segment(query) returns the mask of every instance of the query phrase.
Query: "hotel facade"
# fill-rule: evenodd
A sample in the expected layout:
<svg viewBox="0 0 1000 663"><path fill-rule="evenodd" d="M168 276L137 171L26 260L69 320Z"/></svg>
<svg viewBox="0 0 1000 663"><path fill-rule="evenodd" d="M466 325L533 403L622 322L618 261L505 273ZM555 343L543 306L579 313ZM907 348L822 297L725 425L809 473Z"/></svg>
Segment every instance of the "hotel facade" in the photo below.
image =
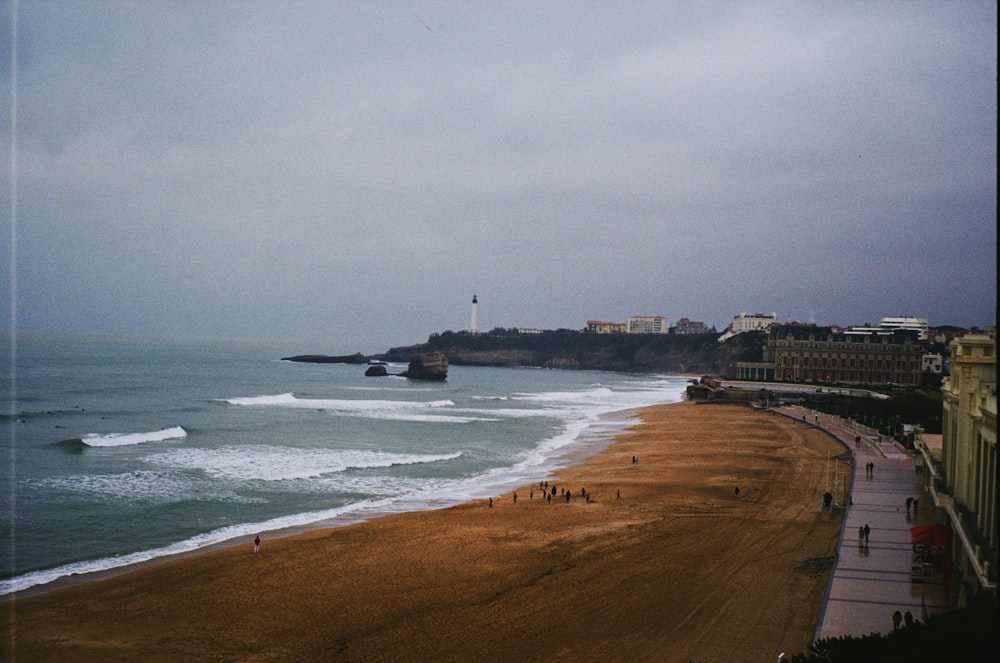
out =
<svg viewBox="0 0 1000 663"><path fill-rule="evenodd" d="M918 340L918 332L911 330L882 331L865 334L838 332L831 328L811 325L786 324L771 326L762 362L741 362L737 364L738 379L789 382L815 382L868 385L885 384L916 386L921 384L923 348Z"/></svg>
<svg viewBox="0 0 1000 663"><path fill-rule="evenodd" d="M926 445L919 445L924 461L925 483L936 507L953 532L950 554L953 567L951 591L956 608L964 606L969 595L984 592L996 594L998 537L997 522L996 375L996 341L994 335L969 335L955 339L950 344L951 374L943 383L943 419L941 457L939 461L933 457Z"/></svg>

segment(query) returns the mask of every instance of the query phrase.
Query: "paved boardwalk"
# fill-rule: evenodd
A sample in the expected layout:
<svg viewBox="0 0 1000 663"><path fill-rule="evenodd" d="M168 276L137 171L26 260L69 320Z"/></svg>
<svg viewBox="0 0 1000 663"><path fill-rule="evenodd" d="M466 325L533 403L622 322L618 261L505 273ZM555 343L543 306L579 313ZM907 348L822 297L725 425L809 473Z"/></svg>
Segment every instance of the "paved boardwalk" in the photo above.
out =
<svg viewBox="0 0 1000 663"><path fill-rule="evenodd" d="M862 636L875 632L887 633L893 629L892 615L896 610L922 621L930 614L948 609L947 593L941 581L920 583L911 581L912 546L910 527L935 522L933 501L923 492L914 457L887 440L879 443L876 431L841 418L816 412L797 406L783 406L773 411L823 429L840 440L852 454L854 470L838 551L816 633L815 640L846 635ZM919 498L919 510L907 512L906 498ZM868 543L859 540L859 529L867 525L870 529ZM837 499L844 501L844 489L832 483ZM872 472L865 471L869 462L874 464ZM855 442L859 434L862 442Z"/></svg>

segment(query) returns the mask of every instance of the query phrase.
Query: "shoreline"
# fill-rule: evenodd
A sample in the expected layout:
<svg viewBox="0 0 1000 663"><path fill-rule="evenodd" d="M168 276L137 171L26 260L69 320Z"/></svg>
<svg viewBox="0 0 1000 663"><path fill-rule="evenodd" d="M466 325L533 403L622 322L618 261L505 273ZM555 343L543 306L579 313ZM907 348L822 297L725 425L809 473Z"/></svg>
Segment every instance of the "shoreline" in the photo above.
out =
<svg viewBox="0 0 1000 663"><path fill-rule="evenodd" d="M484 658L498 661L550 650L556 660L599 654L647 660L727 660L734 655L804 650L811 642L828 573L797 568L802 559L834 551L841 523L819 512L823 466L839 447L824 435L737 404L702 407L682 401L637 410L641 418L587 458L554 472L549 484L569 485L572 497L542 502L537 485L523 486L495 497L492 508L481 498L440 509L396 513L333 529L315 529L263 542L260 555L252 555L250 541L159 560L101 579L89 579L29 596L23 592L3 597L12 614L6 633L26 660L84 660L99 653L106 660L166 660L208 654L245 660L301 660L319 657L363 660ZM115 602L128 595L128 608Z"/></svg>
<svg viewBox="0 0 1000 663"><path fill-rule="evenodd" d="M90 571L69 573L41 583L0 595L0 605L17 599L42 595L65 588L104 580L161 564L192 557L218 550L243 546L254 534L269 539L287 538L317 531L332 530L364 523L379 518L400 514L447 509L479 499L479 497L449 498L436 502L411 499L397 499L389 506L382 508L362 502L352 505L358 507L356 512L349 512L304 523L269 529L261 529L249 535L241 534L186 550L155 555L147 559ZM557 460L546 467L546 478L575 465L585 463L588 458L605 450L614 443L618 437L639 422L642 410L649 406L640 406L602 414L582 432L566 450L554 456ZM515 490L521 487L518 479L500 483ZM133 553L139 555L156 551L150 550ZM23 574L7 580L15 580L28 574ZM674 404L664 403L652 407Z"/></svg>

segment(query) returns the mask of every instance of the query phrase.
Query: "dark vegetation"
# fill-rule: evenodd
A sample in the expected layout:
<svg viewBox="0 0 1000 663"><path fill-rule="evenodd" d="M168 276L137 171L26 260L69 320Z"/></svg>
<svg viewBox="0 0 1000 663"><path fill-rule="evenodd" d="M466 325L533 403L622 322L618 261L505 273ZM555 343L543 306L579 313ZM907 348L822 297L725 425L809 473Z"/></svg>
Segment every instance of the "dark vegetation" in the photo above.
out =
<svg viewBox="0 0 1000 663"><path fill-rule="evenodd" d="M926 386L919 389L866 387L867 389L889 395L891 399L862 398L820 393L804 395L802 402L805 406L823 412L858 421L864 425L874 428L887 437L891 437L904 444L912 446L913 434L904 432L903 424L919 425L922 433L941 434L942 422L942 396L940 388Z"/></svg>
<svg viewBox="0 0 1000 663"><path fill-rule="evenodd" d="M1000 615L995 597L988 593L970 599L968 607L930 616L925 623L918 622L887 634L872 634L860 637L848 636L822 639L813 644L808 652L795 655L789 660L793 663L938 663L944 661L961 661L965 663L996 662L1000 656Z"/></svg>

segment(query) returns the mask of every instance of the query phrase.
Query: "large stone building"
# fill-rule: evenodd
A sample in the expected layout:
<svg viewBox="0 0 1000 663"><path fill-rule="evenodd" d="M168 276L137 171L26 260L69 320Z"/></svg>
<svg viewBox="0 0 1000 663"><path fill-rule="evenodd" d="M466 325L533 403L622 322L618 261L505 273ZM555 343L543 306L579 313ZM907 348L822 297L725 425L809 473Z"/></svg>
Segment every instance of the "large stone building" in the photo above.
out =
<svg viewBox="0 0 1000 663"><path fill-rule="evenodd" d="M932 458L926 446L921 447L925 460L925 479L936 506L953 531L950 553L954 570L951 575L953 595L957 606L963 606L969 593L996 592L997 522L996 375L996 340L994 335L968 335L951 341L951 374L943 383L943 415L941 463Z"/></svg>
<svg viewBox="0 0 1000 663"><path fill-rule="evenodd" d="M890 332L874 332L863 335L846 333L814 325L787 324L771 326L762 362L740 362L737 366L738 378L746 380L761 380L787 382L813 382L874 385L879 384L920 385L922 380L922 361L923 349L917 339L918 332L910 330L898 330Z"/></svg>

